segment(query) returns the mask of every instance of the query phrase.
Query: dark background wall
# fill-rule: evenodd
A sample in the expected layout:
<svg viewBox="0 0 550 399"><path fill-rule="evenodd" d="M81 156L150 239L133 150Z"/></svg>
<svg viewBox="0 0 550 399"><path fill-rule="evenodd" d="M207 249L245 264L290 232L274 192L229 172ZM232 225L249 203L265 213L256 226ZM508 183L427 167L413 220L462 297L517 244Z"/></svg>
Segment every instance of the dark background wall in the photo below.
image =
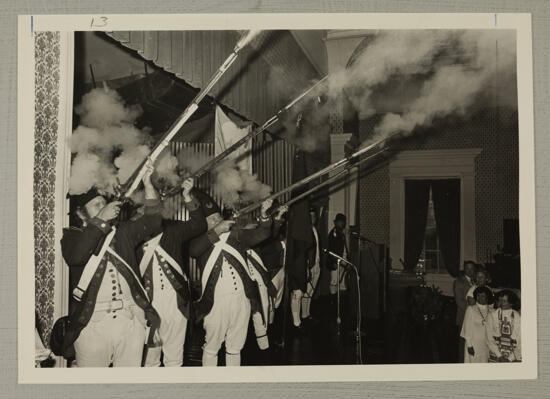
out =
<svg viewBox="0 0 550 399"><path fill-rule="evenodd" d="M407 150L425 150L471 148L483 149L476 160L475 197L476 231L476 243L477 261L487 262L486 255L488 250L496 253L498 244L501 248L503 244L503 219L518 219L519 171L518 137L518 115L516 110L510 107L488 107L480 109L469 118L448 118L437 123L429 129L419 130L410 138L393 144L392 149ZM385 166L360 179L359 189L360 223L362 234L377 242L389 244L389 226L390 210L389 206L390 186L389 166ZM368 119L359 122L361 139L366 139L371 132L377 118Z"/></svg>

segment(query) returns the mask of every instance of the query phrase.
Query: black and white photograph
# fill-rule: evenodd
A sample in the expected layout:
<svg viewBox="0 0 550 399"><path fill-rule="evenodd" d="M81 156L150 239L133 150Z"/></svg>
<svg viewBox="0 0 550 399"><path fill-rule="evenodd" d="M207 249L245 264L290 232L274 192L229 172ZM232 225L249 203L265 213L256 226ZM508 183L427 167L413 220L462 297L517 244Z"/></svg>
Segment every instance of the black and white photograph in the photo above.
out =
<svg viewBox="0 0 550 399"><path fill-rule="evenodd" d="M536 378L536 338L534 188L530 19L520 14L439 17L423 13L423 17L319 14L261 17L251 26L245 17L216 15L212 22L207 15L136 17L129 16L19 17L20 61L27 60L19 73L19 265L20 367L29 382L188 382L223 381L499 379Z"/></svg>

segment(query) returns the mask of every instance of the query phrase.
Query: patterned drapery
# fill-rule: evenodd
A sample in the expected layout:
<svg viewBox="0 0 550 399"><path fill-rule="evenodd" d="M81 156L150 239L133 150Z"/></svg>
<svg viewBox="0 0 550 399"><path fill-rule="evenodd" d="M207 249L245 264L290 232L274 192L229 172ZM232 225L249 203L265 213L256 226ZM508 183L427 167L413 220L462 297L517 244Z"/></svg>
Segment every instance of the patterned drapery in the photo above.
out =
<svg viewBox="0 0 550 399"><path fill-rule="evenodd" d="M35 296L37 317L42 338L46 345L54 320L54 311L55 267L56 263L55 246L55 192L58 130L60 67L60 32L37 32L35 38L35 118L33 203L35 252Z"/></svg>

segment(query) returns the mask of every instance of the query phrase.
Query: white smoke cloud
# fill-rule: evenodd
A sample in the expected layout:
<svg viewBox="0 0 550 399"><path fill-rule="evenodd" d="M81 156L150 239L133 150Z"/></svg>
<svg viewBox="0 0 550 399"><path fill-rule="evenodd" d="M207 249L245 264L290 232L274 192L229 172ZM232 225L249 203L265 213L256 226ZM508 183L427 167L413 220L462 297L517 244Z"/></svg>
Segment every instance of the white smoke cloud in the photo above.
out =
<svg viewBox="0 0 550 399"><path fill-rule="evenodd" d="M185 147L178 152L177 157L180 169L182 170L184 174L192 174L200 168L209 161L212 157L205 154L206 153L197 152L195 148L189 147Z"/></svg>
<svg viewBox="0 0 550 399"><path fill-rule="evenodd" d="M101 191L112 192L114 184L116 186L116 172L113 166L96 154L88 152L83 152L77 154L72 163L70 181L70 194L80 194L86 192L94 186Z"/></svg>
<svg viewBox="0 0 550 399"><path fill-rule="evenodd" d="M103 89L97 88L84 95L82 99L82 103L75 108L75 112L81 117L81 122L84 126L101 129L122 123L132 123L141 115L142 111L139 106L127 106L117 92L105 86Z"/></svg>
<svg viewBox="0 0 550 399"><path fill-rule="evenodd" d="M121 155L114 159L114 164L118 169L117 177L120 183L122 184L126 183L128 179L132 174L139 166L147 156L150 152L150 148L146 145L140 145L128 148L123 151Z"/></svg>
<svg viewBox="0 0 550 399"><path fill-rule="evenodd" d="M145 129L140 130L133 125L136 119L141 113L141 108L134 106L127 106L116 91L105 87L95 89L84 95L81 103L74 109L80 117L80 124L74 131L70 139L69 144L74 157L71 168L70 187L70 194L82 194L94 186L109 193L114 193L114 188L119 182L124 184L134 171L149 153L152 140L149 130Z"/></svg>
<svg viewBox="0 0 550 399"><path fill-rule="evenodd" d="M155 173L164 186L169 187L173 187L181 185L181 178L178 172L179 168L179 163L177 157L171 154L170 150L167 146L161 153L155 164Z"/></svg>
<svg viewBox="0 0 550 399"><path fill-rule="evenodd" d="M458 35L457 40L460 51L471 56L467 62L439 66L432 76L426 80L418 96L401 114L392 113L386 114L380 123L374 130L376 137L372 140L380 140L394 133L401 132L408 135L417 127L431 125L436 118L440 118L450 114L464 114L483 93L484 89L494 86L494 79L498 68L506 73L515 68L515 42L514 37L510 32L496 31L475 32L467 31ZM497 41L500 51L497 58L496 51ZM511 80L508 84L516 84Z"/></svg>
<svg viewBox="0 0 550 399"><path fill-rule="evenodd" d="M216 196L220 197L225 204L233 208L237 208L244 204L260 200L268 196L271 192L271 187L258 180L257 175L252 174L248 171L240 168L235 164L233 160L227 160L218 167L214 172L214 180L213 189Z"/></svg>
<svg viewBox="0 0 550 399"><path fill-rule="evenodd" d="M341 105L348 100L353 111L357 112L360 120L388 111L381 108L380 98L384 98L384 90L396 82L416 82L407 88L421 87L418 92L407 92L396 98L384 104L398 105L396 110L382 118L381 124L375 129L376 139L380 139L398 131L408 135L416 126L428 126L436 119L450 114L467 112L473 104L482 100L491 101L489 93L494 93L497 87L501 93L507 88L509 96L498 99L500 104L514 104L517 98L515 94L516 56L515 32L503 30L387 30L367 32L365 47L356 53L346 67L331 73L322 92L324 99L316 111L311 112L311 100L298 103L290 111L288 120L284 125L286 131L285 138L307 151L316 151L326 147L331 130L328 115L346 111ZM273 68L270 74L269 86L287 98L296 95L296 85L289 83L281 69ZM298 130L295 125L298 115L303 112L306 123ZM317 97L318 92L311 95L310 99Z"/></svg>

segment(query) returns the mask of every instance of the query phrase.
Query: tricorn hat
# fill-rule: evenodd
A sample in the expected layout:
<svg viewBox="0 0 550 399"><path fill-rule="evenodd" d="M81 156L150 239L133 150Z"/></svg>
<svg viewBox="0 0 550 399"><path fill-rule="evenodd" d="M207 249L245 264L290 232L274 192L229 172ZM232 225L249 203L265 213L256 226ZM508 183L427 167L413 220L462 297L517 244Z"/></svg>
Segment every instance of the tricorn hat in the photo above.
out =
<svg viewBox="0 0 550 399"><path fill-rule="evenodd" d="M84 193L75 195L67 195L70 199L70 212L72 213L79 208L83 208L89 202L98 196L102 196L95 187L94 187Z"/></svg>
<svg viewBox="0 0 550 399"><path fill-rule="evenodd" d="M340 213L339 213L335 216L335 220L333 221L340 221L338 220L345 222L346 222L346 216L344 214Z"/></svg>

